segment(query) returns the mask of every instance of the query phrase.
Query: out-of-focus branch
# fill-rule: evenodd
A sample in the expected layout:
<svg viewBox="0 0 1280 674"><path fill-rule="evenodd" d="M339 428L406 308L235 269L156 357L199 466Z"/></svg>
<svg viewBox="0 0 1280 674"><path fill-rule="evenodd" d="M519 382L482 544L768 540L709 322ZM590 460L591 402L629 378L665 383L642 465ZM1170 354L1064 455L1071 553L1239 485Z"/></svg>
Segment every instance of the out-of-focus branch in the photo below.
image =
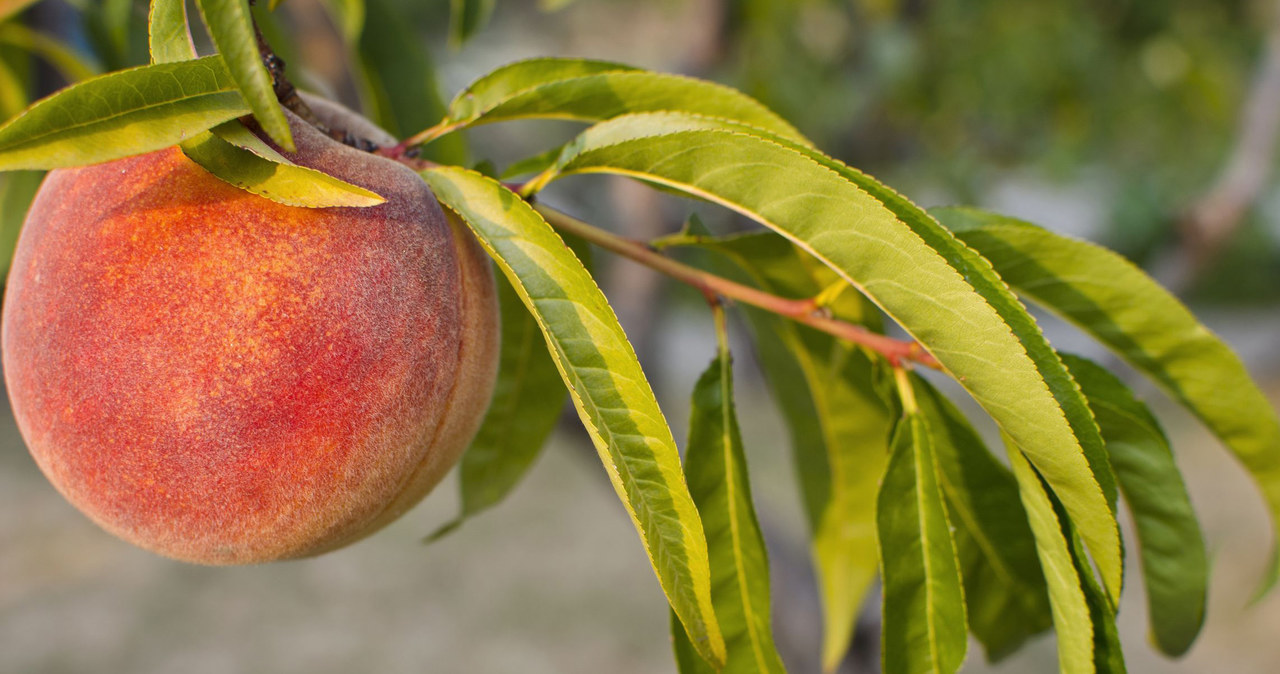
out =
<svg viewBox="0 0 1280 674"><path fill-rule="evenodd" d="M1276 17L1270 30L1258 70L1244 106L1234 146L1212 187L1189 207L1179 222L1183 248L1183 261L1187 266L1182 285L1194 279L1212 262L1243 221L1244 216L1257 200L1270 177L1280 126L1280 16Z"/></svg>

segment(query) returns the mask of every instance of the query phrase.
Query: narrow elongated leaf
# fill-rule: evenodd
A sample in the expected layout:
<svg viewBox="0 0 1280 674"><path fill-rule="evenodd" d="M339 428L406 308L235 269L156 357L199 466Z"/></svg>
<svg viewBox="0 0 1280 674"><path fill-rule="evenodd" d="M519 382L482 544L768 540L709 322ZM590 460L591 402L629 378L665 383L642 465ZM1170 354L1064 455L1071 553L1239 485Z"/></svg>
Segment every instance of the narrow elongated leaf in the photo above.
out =
<svg viewBox="0 0 1280 674"><path fill-rule="evenodd" d="M45 173L34 171L0 173L0 283L7 279L14 251L26 214L43 179Z"/></svg>
<svg viewBox="0 0 1280 674"><path fill-rule="evenodd" d="M887 674L930 672L942 674L956 672L964 661L967 644L965 605L956 551L938 479L933 443L927 419L912 411L899 424L892 443L892 453L877 499L877 521L883 590L882 627L882 670Z"/></svg>
<svg viewBox="0 0 1280 674"><path fill-rule="evenodd" d="M689 486L705 527L710 555L713 603L726 643L728 656L722 671L726 674L780 673L785 671L772 637L767 552L754 510L742 441L734 409L732 367L721 313L718 328L721 339L717 357L699 379L693 391L689 436L684 463ZM682 674L708 673L718 671L699 658L694 663L684 664L677 655ZM674 635L678 654L686 637L681 630Z"/></svg>
<svg viewBox="0 0 1280 674"><path fill-rule="evenodd" d="M213 126L245 114L249 111L219 55L190 61L151 65L107 74L73 85L35 103L21 115L0 128L0 170L31 168L46 169L97 163L172 146Z"/></svg>
<svg viewBox="0 0 1280 674"><path fill-rule="evenodd" d="M665 593L701 656L715 664L723 664L726 654L724 641L712 608L708 554L702 523L684 480L675 443L635 355L608 303L584 267L536 211L518 196L493 180L463 168L441 167L421 172L439 199L471 227L536 318L552 356L618 494L640 534Z"/></svg>
<svg viewBox="0 0 1280 674"><path fill-rule="evenodd" d="M259 51L248 0L196 0L209 34L255 118L270 137L286 151L293 152L295 148L289 126L275 94L271 75L264 65Z"/></svg>
<svg viewBox="0 0 1280 674"><path fill-rule="evenodd" d="M372 191L346 182L316 170L296 165L250 132L236 119L182 144L181 149L185 155L222 180L250 192L290 206L313 208L338 207L369 207L384 203L385 199Z"/></svg>
<svg viewBox="0 0 1280 674"><path fill-rule="evenodd" d="M30 102L27 91L28 87L23 75L15 68L16 62L25 64L26 54L15 50L0 50L0 115L7 119L16 115L26 108Z"/></svg>
<svg viewBox="0 0 1280 674"><path fill-rule="evenodd" d="M1117 377L1090 360L1064 354L1063 358L1086 395L1098 421L1126 503L1133 516L1140 549L1153 642L1165 653L1175 657L1186 652L1197 636L1204 620L1208 575L1208 566L1204 540L1184 483L1165 436L1154 416Z"/></svg>
<svg viewBox="0 0 1280 674"><path fill-rule="evenodd" d="M1084 329L1156 383L1198 417L1237 456L1259 486L1268 506L1276 533L1280 537L1280 419L1272 405L1250 377L1243 363L1222 340L1205 328L1184 305L1133 264L1118 255L1095 245L1063 237L1025 222L972 209L938 209L935 214L964 241L993 262L1000 274L1020 293ZM1264 579L1262 590L1271 587L1280 576L1280 550L1273 547L1272 565Z"/></svg>
<svg viewBox="0 0 1280 674"><path fill-rule="evenodd" d="M480 79L458 95L450 106L446 124L471 125L526 118L547 118L597 121L628 113L670 110L732 120L801 143L808 142L794 127L754 99L734 89L707 81L681 76L646 71L607 62L572 59L543 58L518 62L499 69Z"/></svg>
<svg viewBox="0 0 1280 674"><path fill-rule="evenodd" d="M939 468L939 477L955 539L964 585L968 620L971 631L984 646L988 660L994 662L1014 652L1027 639L1052 627L1052 618L1044 576L1037 556L1035 543L1013 474L991 455L983 441L954 406L922 377L911 377L921 415L927 420Z"/></svg>
<svg viewBox="0 0 1280 674"><path fill-rule="evenodd" d="M874 385L880 374L866 355L828 335L764 311L743 306L755 333L757 350L769 384L790 429L794 458L811 532L812 552L824 616L823 669L834 670L843 658L852 640L855 622L879 565L875 536L875 503L877 487L888 460L890 436L894 422L891 410ZM814 297L838 279L834 273L773 231L731 237L698 239L697 247L715 253L714 267L722 274L784 297ZM844 292L826 307L837 317L878 328L879 313L855 292Z"/></svg>
<svg viewBox="0 0 1280 674"><path fill-rule="evenodd" d="M1062 526L1062 534L1070 544L1073 561L1089 611L1093 637L1093 668L1099 674L1125 674L1126 669L1116 623L1116 613L1104 590L1100 587L1089 566L1089 562L1079 538L1070 523L1060 503L1051 497L1055 513Z"/></svg>
<svg viewBox="0 0 1280 674"><path fill-rule="evenodd" d="M1061 674L1091 674L1095 673L1094 658L1094 628L1090 605L1076 567L1075 559L1050 495L1045 489L1040 477L1019 449L1006 437L1009 459L1037 546L1037 552L1046 578L1058 646L1059 666Z"/></svg>
<svg viewBox="0 0 1280 674"><path fill-rule="evenodd" d="M152 63L167 63L194 59L198 57L190 32L185 0L152 0L148 23L148 43Z"/></svg>
<svg viewBox="0 0 1280 674"><path fill-rule="evenodd" d="M439 93L438 77L430 54L413 28L412 23L404 20L395 4L387 0L365 0L365 29L358 40L356 61L359 66L361 98L368 116L393 135L402 138L433 125L445 115L445 105ZM424 150L424 156L442 163L457 165L465 164L468 155L463 134L452 134L434 142Z"/></svg>
<svg viewBox="0 0 1280 674"><path fill-rule="evenodd" d="M558 174L609 173L631 176L729 207L783 234L855 285L931 352L1025 451L1066 506L1096 562L1113 601L1119 599L1123 558L1115 514L1115 486L1098 431L1083 396L1032 318L985 261L912 203L866 176L816 152L782 140L749 135L741 129L707 128L713 121L672 114L628 115L591 127L565 149Z"/></svg>
<svg viewBox="0 0 1280 674"><path fill-rule="evenodd" d="M495 0L450 0L450 42L455 48L460 46L487 24L494 8Z"/></svg>

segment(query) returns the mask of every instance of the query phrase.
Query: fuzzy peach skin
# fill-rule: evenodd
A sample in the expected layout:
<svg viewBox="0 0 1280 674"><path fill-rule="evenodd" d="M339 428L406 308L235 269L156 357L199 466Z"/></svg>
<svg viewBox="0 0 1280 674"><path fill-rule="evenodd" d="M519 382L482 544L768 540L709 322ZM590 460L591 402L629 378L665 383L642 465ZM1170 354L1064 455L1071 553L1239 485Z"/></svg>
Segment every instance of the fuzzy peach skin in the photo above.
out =
<svg viewBox="0 0 1280 674"><path fill-rule="evenodd" d="M490 265L472 236L450 223L421 179L400 164L344 146L291 117L299 152L292 159L381 193L388 203L372 208L304 209L284 206L226 185L172 149L89 167L51 172L26 220L8 281L3 314L3 360L6 382L21 433L38 465L62 494L105 529L137 545L176 559L208 564L251 563L306 556L343 546L387 524L420 500L455 462L477 428L489 401L497 359L498 320ZM324 104L318 110L331 119L353 114Z"/></svg>

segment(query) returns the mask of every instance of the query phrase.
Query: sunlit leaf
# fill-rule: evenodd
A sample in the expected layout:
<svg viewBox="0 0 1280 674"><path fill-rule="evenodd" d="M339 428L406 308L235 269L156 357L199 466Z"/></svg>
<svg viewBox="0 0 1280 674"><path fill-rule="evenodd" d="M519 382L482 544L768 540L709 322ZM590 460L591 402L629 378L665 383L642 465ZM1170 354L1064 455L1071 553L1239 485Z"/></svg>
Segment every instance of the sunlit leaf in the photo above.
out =
<svg viewBox="0 0 1280 674"><path fill-rule="evenodd" d="M233 120L180 145L185 155L222 180L250 192L290 206L314 208L337 207L367 207L385 203L385 198L369 190L309 168L298 166L248 131L239 121Z"/></svg>
<svg viewBox="0 0 1280 674"><path fill-rule="evenodd" d="M466 126L525 118L546 118L597 121L628 113L670 110L733 120L802 143L808 143L794 127L754 99L734 89L711 82L682 76L645 71L613 63L578 59L541 58L517 62L500 68L481 78L459 94L450 105L446 123Z"/></svg>
<svg viewBox="0 0 1280 674"><path fill-rule="evenodd" d="M0 170L31 168L46 169L97 163L172 146L213 126L245 114L249 111L219 55L191 61L150 65L100 76L74 85L40 101L0 129Z"/></svg>
<svg viewBox="0 0 1280 674"><path fill-rule="evenodd" d="M1099 674L1125 674L1126 668L1116 622L1116 610L1095 578L1082 545L1060 504L1056 499L1052 499L1056 515L1062 526L1062 534L1070 544L1075 571L1080 582L1089 611L1092 628L1093 671Z"/></svg>
<svg viewBox="0 0 1280 674"><path fill-rule="evenodd" d="M255 118L271 138L286 151L293 152L295 148L289 126L274 90L272 77L264 65L254 30L250 8L247 0L196 0L209 34Z"/></svg>
<svg viewBox="0 0 1280 674"><path fill-rule="evenodd" d="M1094 557L1110 595L1116 600L1121 586L1123 557L1115 514L1115 484L1098 431L1083 396L1032 318L985 261L917 207L874 180L825 156L783 139L758 137L738 128L716 128L717 121L666 113L624 116L589 128L565 149L557 176L585 173L613 173L652 182L733 209L785 235L857 286L932 354L1016 441L1062 500Z"/></svg>
<svg viewBox="0 0 1280 674"><path fill-rule="evenodd" d="M1037 544L1037 551L1047 582L1058 649L1059 670L1063 674L1094 674L1094 628L1091 611L1071 547L1066 538L1052 499L1040 477L1021 451L1008 441L1008 457L1019 487L1022 502Z"/></svg>
<svg viewBox="0 0 1280 674"><path fill-rule="evenodd" d="M957 671L964 660L967 644L965 606L957 555L938 479L938 468L928 421L917 412L909 412L896 428L889 464L879 491L877 503L877 528L882 574L882 671L888 674L929 672L947 674Z"/></svg>
<svg viewBox="0 0 1280 674"><path fill-rule="evenodd" d="M744 451L733 399L732 363L724 330L723 314L717 314L719 339L718 356L701 376L693 390L689 437L685 458L685 469L689 486L705 527L710 557L713 605L726 642L728 656L723 669L717 671L699 657L688 663L677 655L682 674L700 674L720 671L729 674L781 673L785 671L772 638L768 563L765 545L754 510ZM677 654L688 647L686 635L680 630L674 636Z"/></svg>
<svg viewBox="0 0 1280 674"><path fill-rule="evenodd" d="M887 462L893 414L873 385L879 373L866 355L828 335L762 310L743 307L753 327L757 350L773 395L786 419L790 431L794 458L811 532L813 556L824 617L822 660L824 668L832 671L843 658L852 640L855 622L879 566L875 537L875 503L877 488ZM784 297L814 297L838 277L778 234L763 232L741 236L700 240L699 247L716 253L716 268L725 275ZM841 294L828 309L843 319L875 326L880 318L861 296L852 291Z"/></svg>
<svg viewBox="0 0 1280 674"><path fill-rule="evenodd" d="M702 523L684 480L675 443L632 348L607 302L581 263L529 204L494 180L458 167L429 168L421 174L440 200L470 226L537 320L552 356L614 486L640 534L665 593L701 656L716 664L725 662L725 645L711 603L708 553Z"/></svg>
<svg viewBox="0 0 1280 674"><path fill-rule="evenodd" d="M1164 653L1175 657L1188 651L1204 621L1208 574L1206 547L1187 490L1160 425L1144 404L1114 375L1092 361L1064 354L1063 358L1086 395L1098 421L1126 503L1133 516L1141 556L1153 641Z"/></svg>
<svg viewBox="0 0 1280 674"><path fill-rule="evenodd" d="M914 375L912 381L921 415L927 420L939 468L939 479L953 531L964 584L969 626L976 638L983 644L989 661L997 661L1012 653L1029 638L1053 627L1045 580L1037 557L1035 541L1013 475L994 457L957 408L924 379Z"/></svg>
<svg viewBox="0 0 1280 674"><path fill-rule="evenodd" d="M939 209L935 214L967 243L993 262L1002 277L1021 294L1080 326L1162 387L1169 395L1192 411L1234 452L1258 484L1266 500L1276 532L1280 532L1280 420L1266 396L1251 379L1243 363L1223 341L1202 325L1186 307L1133 264L1116 254L1092 244L1063 237L1021 221L972 209ZM1280 557L1273 546L1272 564L1263 581L1263 589L1271 587L1280 576Z"/></svg>

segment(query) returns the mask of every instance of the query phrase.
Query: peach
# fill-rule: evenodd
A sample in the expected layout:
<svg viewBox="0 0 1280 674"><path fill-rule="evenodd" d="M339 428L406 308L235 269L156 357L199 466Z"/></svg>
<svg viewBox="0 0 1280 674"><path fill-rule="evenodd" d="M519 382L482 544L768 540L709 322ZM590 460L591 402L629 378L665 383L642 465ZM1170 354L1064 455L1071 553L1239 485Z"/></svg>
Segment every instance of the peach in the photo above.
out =
<svg viewBox="0 0 1280 674"><path fill-rule="evenodd" d="M137 545L176 559L208 564L250 563L308 556L343 546L387 524L419 501L455 462L477 428L489 401L497 360L498 321L490 264L472 236L447 218L423 181L404 165L338 143L291 115L298 148L295 161L373 190L388 200L373 208L305 209L281 205L219 181L174 149L49 174L31 209L15 254L3 309L3 365L14 414L35 461L62 495L105 529ZM393 140L349 111L318 102L318 115L382 144Z"/></svg>

